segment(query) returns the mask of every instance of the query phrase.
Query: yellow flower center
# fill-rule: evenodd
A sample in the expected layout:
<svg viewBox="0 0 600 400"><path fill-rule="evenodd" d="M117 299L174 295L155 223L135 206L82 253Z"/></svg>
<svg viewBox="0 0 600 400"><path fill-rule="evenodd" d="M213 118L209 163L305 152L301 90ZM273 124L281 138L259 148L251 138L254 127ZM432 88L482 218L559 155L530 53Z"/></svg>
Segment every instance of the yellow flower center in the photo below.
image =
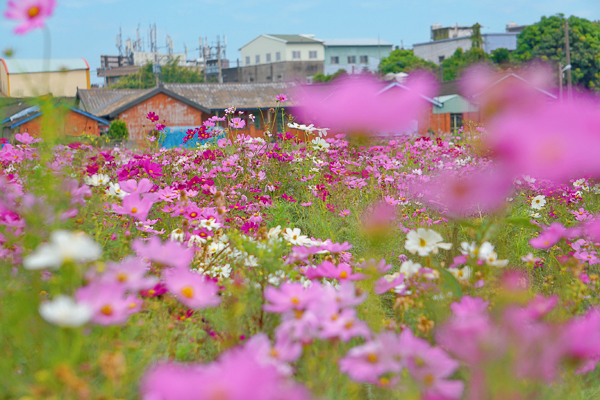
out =
<svg viewBox="0 0 600 400"><path fill-rule="evenodd" d="M181 293L186 297L190 299L193 297L193 289L191 286L187 286L182 289L181 288Z"/></svg>
<svg viewBox="0 0 600 400"><path fill-rule="evenodd" d="M299 304L299 299L296 297L292 297L291 300L292 303L296 305Z"/></svg>
<svg viewBox="0 0 600 400"><path fill-rule="evenodd" d="M138 212L137 208L133 207L131 210L131 213L135 213L134 214Z"/></svg>
<svg viewBox="0 0 600 400"><path fill-rule="evenodd" d="M348 273L346 271L342 271L340 274L340 278L344 279L348 277Z"/></svg>
<svg viewBox="0 0 600 400"><path fill-rule="evenodd" d="M123 282L127 281L128 277L128 275L122 272L121 272L117 275L117 279L119 282Z"/></svg>
<svg viewBox="0 0 600 400"><path fill-rule="evenodd" d="M419 240L419 244L421 247L425 247L427 243L423 238L420 238Z"/></svg>
<svg viewBox="0 0 600 400"><path fill-rule="evenodd" d="M426 374L424 378L424 382L426 386L431 386L434 382L435 379L433 375L431 374Z"/></svg>
<svg viewBox="0 0 600 400"><path fill-rule="evenodd" d="M33 18L37 16L40 12L40 10L37 6L33 6L28 10L28 14L29 18Z"/></svg>
<svg viewBox="0 0 600 400"><path fill-rule="evenodd" d="M378 361L378 358L376 354L372 353L371 353L367 355L367 361L374 364L375 363Z"/></svg>
<svg viewBox="0 0 600 400"><path fill-rule="evenodd" d="M110 305L106 305L100 310L101 312L101 313L107 316L109 316L113 314L113 310L111 306Z"/></svg>

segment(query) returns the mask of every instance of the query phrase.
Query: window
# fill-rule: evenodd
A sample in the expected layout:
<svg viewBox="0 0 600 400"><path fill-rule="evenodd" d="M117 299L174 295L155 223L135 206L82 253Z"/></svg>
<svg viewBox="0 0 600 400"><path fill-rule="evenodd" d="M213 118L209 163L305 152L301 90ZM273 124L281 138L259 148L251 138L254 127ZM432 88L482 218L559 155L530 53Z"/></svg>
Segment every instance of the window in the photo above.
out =
<svg viewBox="0 0 600 400"><path fill-rule="evenodd" d="M281 81L279 82L283 81L283 76L282 75L278 75L277 77L278 81Z"/></svg>
<svg viewBox="0 0 600 400"><path fill-rule="evenodd" d="M301 52L299 51L292 51L292 59L300 59L301 57Z"/></svg>
<svg viewBox="0 0 600 400"><path fill-rule="evenodd" d="M335 65L339 64L339 57L337 56L332 56L331 59L331 64L335 64Z"/></svg>
<svg viewBox="0 0 600 400"><path fill-rule="evenodd" d="M445 57L446 56L440 56L438 57L440 65L443 61L444 61Z"/></svg>
<svg viewBox="0 0 600 400"><path fill-rule="evenodd" d="M250 65L250 57L248 56L247 55L245 61L246 65Z"/></svg>
<svg viewBox="0 0 600 400"><path fill-rule="evenodd" d="M255 116L254 124L254 128L258 130L259 129L261 129L261 116L259 115L257 116Z"/></svg>
<svg viewBox="0 0 600 400"><path fill-rule="evenodd" d="M455 114L451 114L451 132L455 132L463 126L463 115L459 113Z"/></svg>
<svg viewBox="0 0 600 400"><path fill-rule="evenodd" d="M281 54L280 52L276 52L276 61L280 61L281 59Z"/></svg>
<svg viewBox="0 0 600 400"><path fill-rule="evenodd" d="M356 56L348 56L347 59L348 60L348 64L355 64L356 62Z"/></svg>
<svg viewBox="0 0 600 400"><path fill-rule="evenodd" d="M317 57L317 51L309 51L309 59L316 59Z"/></svg>
<svg viewBox="0 0 600 400"><path fill-rule="evenodd" d="M260 63L260 55L256 55L255 58L255 63L258 64Z"/></svg>
<svg viewBox="0 0 600 400"><path fill-rule="evenodd" d="M271 53L267 53L266 56L266 60L267 62L271 62Z"/></svg>
<svg viewBox="0 0 600 400"><path fill-rule="evenodd" d="M363 64L368 64L368 56L364 55L362 56L360 56L360 63Z"/></svg>

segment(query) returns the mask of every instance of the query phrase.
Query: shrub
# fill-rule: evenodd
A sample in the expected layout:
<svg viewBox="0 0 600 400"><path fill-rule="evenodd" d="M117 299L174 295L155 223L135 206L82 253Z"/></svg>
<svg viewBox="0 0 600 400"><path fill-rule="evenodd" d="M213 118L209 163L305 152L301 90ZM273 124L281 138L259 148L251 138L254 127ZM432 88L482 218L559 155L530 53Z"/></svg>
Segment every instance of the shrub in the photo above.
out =
<svg viewBox="0 0 600 400"><path fill-rule="evenodd" d="M115 120L111 122L108 132L108 135L111 140L119 141L126 140L129 136L128 128L125 122L121 120Z"/></svg>

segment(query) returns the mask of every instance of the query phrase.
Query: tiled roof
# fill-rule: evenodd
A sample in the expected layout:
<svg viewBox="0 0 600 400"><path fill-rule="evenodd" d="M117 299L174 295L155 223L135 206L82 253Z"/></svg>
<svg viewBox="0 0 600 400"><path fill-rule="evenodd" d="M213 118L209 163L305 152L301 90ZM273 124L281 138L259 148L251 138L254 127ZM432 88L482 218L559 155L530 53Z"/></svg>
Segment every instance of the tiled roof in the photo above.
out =
<svg viewBox="0 0 600 400"><path fill-rule="evenodd" d="M289 100L282 104L285 107L291 107L295 106L292 98L290 98L291 93L298 85L291 82L278 82L276 83L225 83L221 84L215 83L183 84L164 84L165 88L179 95L214 111L221 110L234 106L239 109L246 109L267 108L276 107L277 103L275 97L280 94L285 94Z"/></svg>
<svg viewBox="0 0 600 400"><path fill-rule="evenodd" d="M108 115L108 113L103 113L105 108L110 111L113 107L110 105L122 105L139 97L142 96L153 89L78 89L77 95L80 100L80 105L83 110L96 115Z"/></svg>

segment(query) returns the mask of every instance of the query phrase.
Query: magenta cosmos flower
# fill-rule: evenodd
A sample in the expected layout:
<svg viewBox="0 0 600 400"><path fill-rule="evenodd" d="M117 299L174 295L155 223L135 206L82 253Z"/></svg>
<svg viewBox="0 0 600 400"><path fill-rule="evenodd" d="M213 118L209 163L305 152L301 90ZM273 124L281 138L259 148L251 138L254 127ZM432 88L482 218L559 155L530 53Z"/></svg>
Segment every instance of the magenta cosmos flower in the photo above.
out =
<svg viewBox="0 0 600 400"><path fill-rule="evenodd" d="M209 280L203 275L191 271L185 268L176 268L174 269L165 271L165 284L171 294L175 295L180 302L193 309L200 309L218 306L221 300L218 294L218 287L214 282Z"/></svg>
<svg viewBox="0 0 600 400"><path fill-rule="evenodd" d="M139 194L135 193L124 197L122 203L122 207L116 204L112 204L112 210L118 214L125 215L129 215L135 218L140 221L145 221L151 208L153 204L153 200L146 198L142 198Z"/></svg>
<svg viewBox="0 0 600 400"><path fill-rule="evenodd" d="M8 9L5 11L4 16L9 19L19 20L23 22L14 29L15 34L24 34L34 29L44 27L46 18L51 17L56 4L56 0L26 0L14 1L12 0L8 2Z"/></svg>
<svg viewBox="0 0 600 400"><path fill-rule="evenodd" d="M132 249L142 258L156 263L173 267L188 268L194 256L193 250L188 248L183 247L180 243L172 241L168 241L163 244L158 237L153 237L145 241L137 238L132 244Z"/></svg>

